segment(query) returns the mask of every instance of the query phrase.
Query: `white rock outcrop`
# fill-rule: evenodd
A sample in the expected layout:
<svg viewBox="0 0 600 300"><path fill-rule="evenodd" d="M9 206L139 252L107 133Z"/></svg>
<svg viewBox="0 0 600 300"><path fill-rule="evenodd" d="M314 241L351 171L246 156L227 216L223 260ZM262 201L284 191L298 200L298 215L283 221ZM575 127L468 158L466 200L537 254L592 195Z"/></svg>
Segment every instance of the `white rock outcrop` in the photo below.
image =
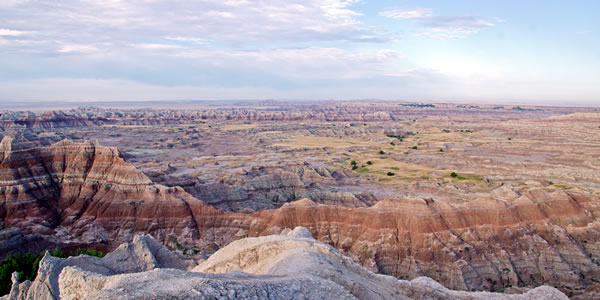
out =
<svg viewBox="0 0 600 300"><path fill-rule="evenodd" d="M298 227L286 234L244 239L233 242L220 250L198 266L192 268L193 264L167 249L149 236L136 236L132 243L125 244L103 258L82 256L65 259L55 258L47 254L41 262L38 276L34 282L15 283L8 299L212 299L569 299L553 287L544 286L533 289L523 294L509 294L458 291L450 290L430 278L422 277L407 281L373 273L344 256L334 248L321 242L314 240L306 228Z"/></svg>

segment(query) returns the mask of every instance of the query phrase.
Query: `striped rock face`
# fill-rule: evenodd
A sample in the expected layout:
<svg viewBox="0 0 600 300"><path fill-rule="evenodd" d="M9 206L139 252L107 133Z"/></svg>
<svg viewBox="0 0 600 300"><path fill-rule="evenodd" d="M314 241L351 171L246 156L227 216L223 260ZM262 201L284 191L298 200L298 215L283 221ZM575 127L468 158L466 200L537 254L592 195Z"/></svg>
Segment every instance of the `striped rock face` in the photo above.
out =
<svg viewBox="0 0 600 300"><path fill-rule="evenodd" d="M145 175L123 159L116 148L103 147L93 142L62 141L48 147L29 147L15 143L7 136L0 144L0 217L4 231L19 228L24 236L38 236L57 245L103 245L112 249L124 242L131 241L136 233L149 233L164 243L182 249L220 247L240 238L273 234L288 228L303 226L309 229L315 238L333 246L370 270L404 279L428 276L450 288L468 290L491 290L500 291L546 283L567 292L585 289L600 277L600 239L598 217L600 210L600 200L593 197L561 191L549 193L536 188L519 194L502 187L487 197L453 206L443 202L391 198L383 200L368 208L355 208L316 204L308 199L296 201L275 210L264 210L249 214L220 211L193 197L178 187L171 188L154 184Z"/></svg>

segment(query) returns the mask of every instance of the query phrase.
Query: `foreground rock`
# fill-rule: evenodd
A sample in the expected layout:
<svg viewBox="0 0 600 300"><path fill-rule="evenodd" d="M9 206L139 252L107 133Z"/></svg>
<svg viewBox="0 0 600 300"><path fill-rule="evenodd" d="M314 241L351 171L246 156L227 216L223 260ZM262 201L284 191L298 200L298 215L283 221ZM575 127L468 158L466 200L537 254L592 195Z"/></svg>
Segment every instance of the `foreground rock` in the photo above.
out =
<svg viewBox="0 0 600 300"><path fill-rule="evenodd" d="M232 299L294 299L299 297L306 299L530 299L568 299L565 295L552 287L542 286L520 295L510 295L482 292L451 291L429 278L420 277L411 281L398 280L392 277L372 273L341 254L334 248L313 239L306 228L298 227L286 234L244 239L234 242L216 253L191 271L185 271L191 264L170 251L149 236L135 236L133 243L123 245L102 259L85 256L61 259L46 255L41 262L38 276L34 282L19 283L14 279L14 285L8 299L138 299L159 298L182 299L192 298L201 299L219 298Z"/></svg>
<svg viewBox="0 0 600 300"><path fill-rule="evenodd" d="M7 299L81 299L86 298L64 293L65 289L60 287L59 277L64 270L74 267L99 275L111 275L132 273L148 271L158 268L171 268L186 269L192 266L193 262L182 258L179 254L170 251L156 240L148 236L136 235L131 243L124 243L112 252L102 258L84 255L64 259L53 257L47 252L40 262L37 278L32 282L28 281L18 284L18 275L13 273L13 287ZM85 282L86 277L79 278ZM87 288L83 284L81 288Z"/></svg>

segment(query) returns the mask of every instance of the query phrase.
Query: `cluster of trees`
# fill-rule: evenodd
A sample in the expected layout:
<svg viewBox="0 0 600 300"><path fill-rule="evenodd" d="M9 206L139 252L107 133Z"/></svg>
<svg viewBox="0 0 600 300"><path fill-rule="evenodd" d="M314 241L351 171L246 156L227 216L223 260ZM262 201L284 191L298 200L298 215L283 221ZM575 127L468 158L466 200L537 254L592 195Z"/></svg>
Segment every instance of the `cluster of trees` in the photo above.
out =
<svg viewBox="0 0 600 300"><path fill-rule="evenodd" d="M19 280L22 282L26 280L30 280L33 281L37 275L39 264L45 253L44 251L40 253L27 253L23 254L19 253L15 254L11 254L4 259L0 265L0 295L4 295L9 293L12 285L11 276L14 271L19 272ZM103 257L105 253L92 249L83 250L79 249L74 252L64 252L61 248L57 248L49 252L51 255L55 257L65 258L71 256L77 256L83 254L92 256Z"/></svg>
<svg viewBox="0 0 600 300"><path fill-rule="evenodd" d="M400 135L386 134L387 137L394 138L398 139L401 143L405 137L403 134L402 136Z"/></svg>
<svg viewBox="0 0 600 300"><path fill-rule="evenodd" d="M364 164L361 164L360 168L355 160L352 160L350 164L351 164L352 168L352 170L354 170L360 173L363 173L368 171L368 170ZM367 161L366 163L367 165L371 165L373 164L372 161Z"/></svg>

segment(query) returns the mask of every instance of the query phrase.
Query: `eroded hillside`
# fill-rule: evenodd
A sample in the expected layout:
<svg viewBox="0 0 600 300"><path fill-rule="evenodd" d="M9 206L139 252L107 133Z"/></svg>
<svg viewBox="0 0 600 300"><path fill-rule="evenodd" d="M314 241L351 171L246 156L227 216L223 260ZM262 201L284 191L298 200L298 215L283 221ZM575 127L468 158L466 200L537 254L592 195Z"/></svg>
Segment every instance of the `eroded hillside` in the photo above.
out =
<svg viewBox="0 0 600 300"><path fill-rule="evenodd" d="M206 255L238 238L278 233L287 228L306 226L316 238L333 246L372 271L407 279L426 275L453 289L504 291L511 288L549 284L574 295L593 285L600 275L598 210L600 187L600 114L590 109L443 105L418 107L391 103L339 103L327 105L275 105L251 107L211 108L188 111L160 110L127 111L88 109L43 114L13 113L3 116L0 173L3 254L25 245L33 250L58 245L93 245L110 248L131 240L136 233L149 233L170 247L191 254Z"/></svg>

